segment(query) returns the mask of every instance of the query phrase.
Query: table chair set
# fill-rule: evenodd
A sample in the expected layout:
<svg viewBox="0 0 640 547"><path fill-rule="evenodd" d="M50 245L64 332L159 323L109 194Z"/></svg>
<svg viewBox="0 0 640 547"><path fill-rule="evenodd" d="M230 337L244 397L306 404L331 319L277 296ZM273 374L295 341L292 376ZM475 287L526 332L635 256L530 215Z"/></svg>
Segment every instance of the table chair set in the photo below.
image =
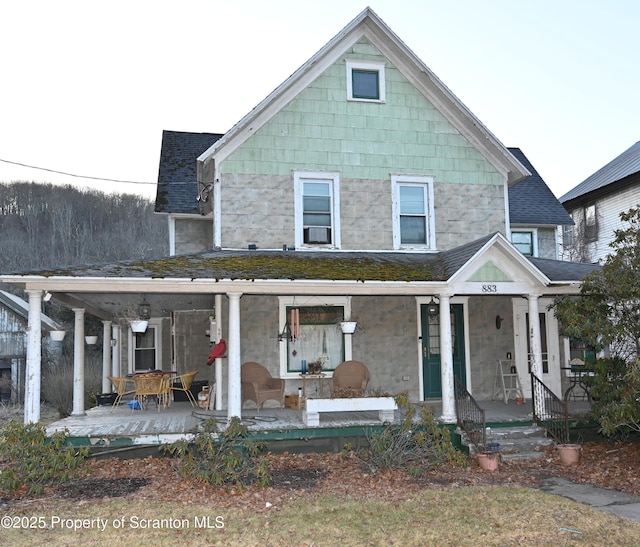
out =
<svg viewBox="0 0 640 547"><path fill-rule="evenodd" d="M132 405L132 411L136 409L147 409L149 401L153 400L156 404L157 410L170 406L172 399L172 392L181 391L185 393L192 407L197 405L195 398L191 391L191 387L198 371L194 371L177 376L172 373L154 372L133 374L129 377L108 377L115 389L117 395L111 410L117 408L125 395L134 395L133 400L138 402Z"/></svg>

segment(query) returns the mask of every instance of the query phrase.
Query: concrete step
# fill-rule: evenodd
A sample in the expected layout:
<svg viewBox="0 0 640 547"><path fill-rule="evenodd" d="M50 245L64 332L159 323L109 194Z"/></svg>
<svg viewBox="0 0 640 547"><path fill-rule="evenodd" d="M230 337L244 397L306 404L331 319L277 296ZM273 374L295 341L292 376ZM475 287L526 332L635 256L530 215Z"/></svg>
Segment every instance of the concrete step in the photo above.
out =
<svg viewBox="0 0 640 547"><path fill-rule="evenodd" d="M553 441L547 437L544 429L536 426L513 426L515 427L495 428L487 428L486 435L486 439L487 445L494 443L499 443L499 451L504 461L510 460L533 459L544 457L545 453L545 448L553 444ZM474 445L468 441L463 433L462 438L462 444L468 447L470 455L475 455L476 450Z"/></svg>

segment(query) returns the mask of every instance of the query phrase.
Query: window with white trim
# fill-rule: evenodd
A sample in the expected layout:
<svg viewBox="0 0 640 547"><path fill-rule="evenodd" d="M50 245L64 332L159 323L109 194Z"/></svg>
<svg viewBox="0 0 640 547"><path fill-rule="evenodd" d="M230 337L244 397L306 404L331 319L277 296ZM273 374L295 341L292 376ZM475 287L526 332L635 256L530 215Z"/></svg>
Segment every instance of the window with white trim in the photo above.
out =
<svg viewBox="0 0 640 547"><path fill-rule="evenodd" d="M296 247L323 247L340 248L339 211L339 177L337 173L294 172L296 232L295 237Z"/></svg>
<svg viewBox="0 0 640 547"><path fill-rule="evenodd" d="M394 230L393 234L394 248L399 249L435 249L435 227L433 205L433 178L420 176L392 176L392 188L393 196L392 201Z"/></svg>
<svg viewBox="0 0 640 547"><path fill-rule="evenodd" d="M385 101L386 90L385 77L385 66L383 62L359 61L348 59L346 60L347 76L347 99L355 101L374 102L380 103Z"/></svg>
<svg viewBox="0 0 640 547"><path fill-rule="evenodd" d="M320 362L323 371L330 374L344 360L351 359L351 335L344 335L340 329L339 322L351 315L351 297L313 297L303 301L298 297L280 296L279 303L280 376L284 378L299 378L302 368L302 360L306 360L308 368L309 363ZM295 314L297 329L292 326L292 310L296 310Z"/></svg>

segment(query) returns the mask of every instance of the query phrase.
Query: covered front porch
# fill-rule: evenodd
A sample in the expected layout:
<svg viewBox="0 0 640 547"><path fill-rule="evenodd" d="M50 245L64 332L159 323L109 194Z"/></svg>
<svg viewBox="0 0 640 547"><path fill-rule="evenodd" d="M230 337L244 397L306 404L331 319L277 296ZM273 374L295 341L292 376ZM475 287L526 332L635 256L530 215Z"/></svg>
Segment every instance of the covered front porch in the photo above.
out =
<svg viewBox="0 0 640 547"><path fill-rule="evenodd" d="M208 418L215 417L223 427L227 420L227 411L209 411L192 407L188 402L174 402L167 408L158 410L151 403L147 410L131 410L125 403L116 407L100 406L89 409L84 415L68 417L51 423L47 428L47 434L66 429L71 443L105 450L118 450L130 447L155 446L171 443L189 436ZM333 447L339 449L346 438L364 439L366 432L382 425L376 411L322 413L318 427L307 427L304 423L302 410L275 407L262 409L259 413L253 406L242 409L242 420L251 433L268 442L270 451L281 441L299 442L313 448L329 450ZM532 421L532 408L530 399L521 405L512 400L507 403L496 399L477 402L485 411L487 428L511 427L519 425L530 425ZM571 423L584 422L590 407L589 401L568 401L569 415ZM436 419L442 414L442 403L439 401L416 403L416 406L427 405L433 408ZM395 411L395 421L401 420L400 411Z"/></svg>

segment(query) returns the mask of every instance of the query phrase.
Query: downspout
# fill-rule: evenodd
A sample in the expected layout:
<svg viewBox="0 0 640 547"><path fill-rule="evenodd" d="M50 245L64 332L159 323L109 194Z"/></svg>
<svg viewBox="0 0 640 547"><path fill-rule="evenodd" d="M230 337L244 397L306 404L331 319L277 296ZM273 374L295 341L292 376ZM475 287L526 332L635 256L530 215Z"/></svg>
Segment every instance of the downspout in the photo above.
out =
<svg viewBox="0 0 640 547"><path fill-rule="evenodd" d="M213 246L214 250L222 248L221 229L221 187L220 179L216 177L213 184Z"/></svg>

